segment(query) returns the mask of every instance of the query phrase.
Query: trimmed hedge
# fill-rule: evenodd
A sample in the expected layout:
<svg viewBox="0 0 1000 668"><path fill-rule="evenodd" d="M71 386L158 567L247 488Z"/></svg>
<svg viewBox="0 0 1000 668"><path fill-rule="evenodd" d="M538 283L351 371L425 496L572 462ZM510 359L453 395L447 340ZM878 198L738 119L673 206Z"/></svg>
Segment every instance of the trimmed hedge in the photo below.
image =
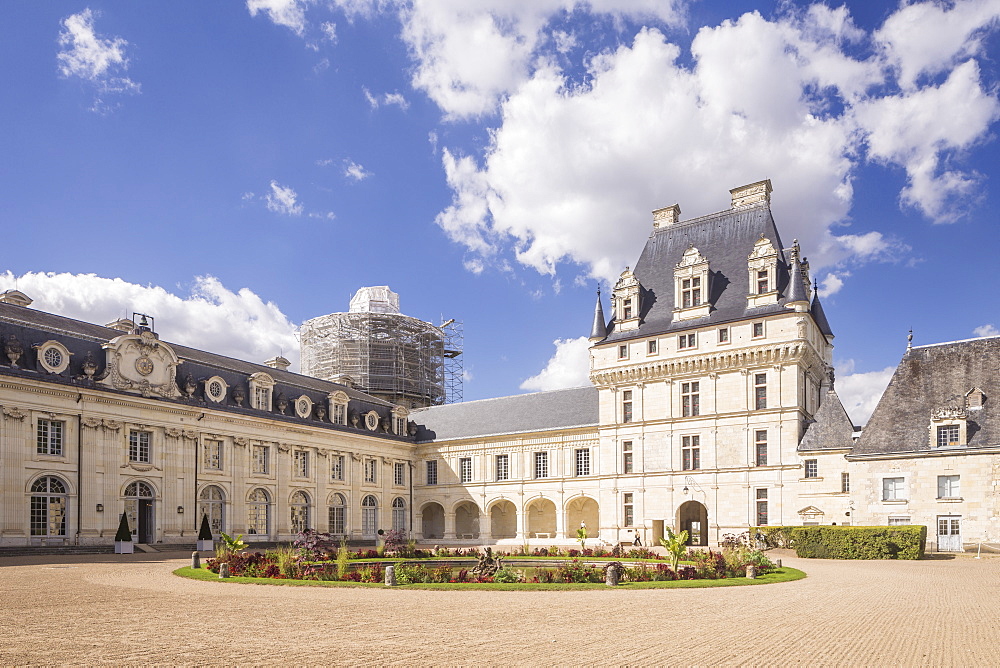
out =
<svg viewBox="0 0 1000 668"><path fill-rule="evenodd" d="M791 532L797 556L807 558L850 559L919 559L924 555L927 527L922 525L907 525L903 526L873 526L869 527L847 526L815 526L797 527Z"/></svg>
<svg viewBox="0 0 1000 668"><path fill-rule="evenodd" d="M758 534L763 536L767 548L794 548L794 542L792 532L796 529L802 527L792 526L758 526L751 529Z"/></svg>

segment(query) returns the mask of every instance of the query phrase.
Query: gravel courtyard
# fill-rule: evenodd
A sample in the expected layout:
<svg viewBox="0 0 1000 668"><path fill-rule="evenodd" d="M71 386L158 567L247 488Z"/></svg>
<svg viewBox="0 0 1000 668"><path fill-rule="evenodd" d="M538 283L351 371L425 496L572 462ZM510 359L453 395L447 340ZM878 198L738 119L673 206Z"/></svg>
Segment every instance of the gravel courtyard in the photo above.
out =
<svg viewBox="0 0 1000 668"><path fill-rule="evenodd" d="M248 664L707 665L730 664L815 665L996 665L1000 660L1000 558L973 559L966 555L913 562L805 561L783 554L784 563L809 572L805 580L766 586L679 590L548 592L444 592L368 589L249 586L185 580L170 573L190 561L178 553L38 558L0 558L0 664Z"/></svg>

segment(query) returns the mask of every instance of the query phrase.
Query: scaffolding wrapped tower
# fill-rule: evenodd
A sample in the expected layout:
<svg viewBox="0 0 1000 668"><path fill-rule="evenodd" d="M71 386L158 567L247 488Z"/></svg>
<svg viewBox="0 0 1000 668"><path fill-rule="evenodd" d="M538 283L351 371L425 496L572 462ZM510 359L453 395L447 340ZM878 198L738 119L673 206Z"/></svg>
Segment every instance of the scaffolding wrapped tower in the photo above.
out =
<svg viewBox="0 0 1000 668"><path fill-rule="evenodd" d="M436 325L400 313L398 295L387 286L362 287L350 300L349 312L329 314L305 321L300 328L302 373L329 381L349 383L360 390L398 405L414 408L462 401L462 324L453 319Z"/></svg>

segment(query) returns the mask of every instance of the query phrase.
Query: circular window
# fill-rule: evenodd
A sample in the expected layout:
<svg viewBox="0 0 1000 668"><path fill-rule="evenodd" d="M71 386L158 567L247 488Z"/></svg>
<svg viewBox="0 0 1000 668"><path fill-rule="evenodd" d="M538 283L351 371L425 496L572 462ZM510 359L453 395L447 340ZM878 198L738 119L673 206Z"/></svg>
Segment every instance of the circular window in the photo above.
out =
<svg viewBox="0 0 1000 668"><path fill-rule="evenodd" d="M44 351L43 357L47 365L51 367L57 367L62 364L63 356L59 350L53 347L50 347Z"/></svg>
<svg viewBox="0 0 1000 668"><path fill-rule="evenodd" d="M205 381L205 391L206 398L216 403L220 402L225 398L228 387L224 380L218 376L213 376Z"/></svg>
<svg viewBox="0 0 1000 668"><path fill-rule="evenodd" d="M213 397L220 397L223 392L222 384L217 381L213 381L210 385L209 389L210 393Z"/></svg>
<svg viewBox="0 0 1000 668"><path fill-rule="evenodd" d="M307 418L312 414L313 402L307 395L302 395L295 400L295 411L297 416L301 418Z"/></svg>
<svg viewBox="0 0 1000 668"><path fill-rule="evenodd" d="M366 426L370 431L374 431L377 429L379 421L379 415L374 411L369 411L365 416L365 420Z"/></svg>

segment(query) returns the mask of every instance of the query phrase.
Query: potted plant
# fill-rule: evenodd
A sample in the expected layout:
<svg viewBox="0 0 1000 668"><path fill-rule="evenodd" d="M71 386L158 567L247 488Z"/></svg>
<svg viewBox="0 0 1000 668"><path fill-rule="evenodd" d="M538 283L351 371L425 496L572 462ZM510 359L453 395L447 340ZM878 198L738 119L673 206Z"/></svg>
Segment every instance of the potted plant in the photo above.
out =
<svg viewBox="0 0 1000 668"><path fill-rule="evenodd" d="M214 550L214 542L207 514L203 514L203 517L198 534L196 547L197 551Z"/></svg>
<svg viewBox="0 0 1000 668"><path fill-rule="evenodd" d="M132 554L134 550L131 531L126 514L122 513L119 525L115 537L115 554Z"/></svg>

